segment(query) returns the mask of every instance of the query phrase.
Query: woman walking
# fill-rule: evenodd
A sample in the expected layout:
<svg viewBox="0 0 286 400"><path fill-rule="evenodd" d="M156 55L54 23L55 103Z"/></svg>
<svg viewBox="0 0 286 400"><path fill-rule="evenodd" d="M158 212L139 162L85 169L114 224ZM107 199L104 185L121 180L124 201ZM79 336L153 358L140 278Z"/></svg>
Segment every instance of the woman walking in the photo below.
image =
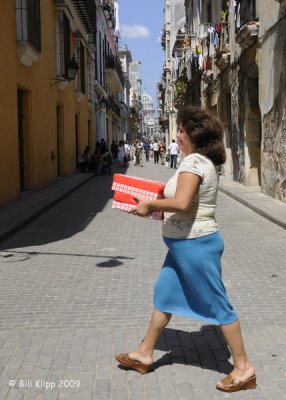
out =
<svg viewBox="0 0 286 400"><path fill-rule="evenodd" d="M153 352L158 338L174 314L191 317L203 321L219 325L231 350L234 363L233 371L216 385L216 389L227 392L233 392L245 389L254 389L256 385L255 371L246 354L242 337L240 325L237 315L230 303L221 277L221 256L223 252L224 244L215 219L215 213L218 185L218 175L216 166L223 164L226 158L223 142L223 126L218 120L203 110L186 106L178 114L179 131L176 138L180 148L186 156L175 174L166 184L164 194L165 198L158 200L139 200L138 206L129 212L144 217L152 210L164 211L163 232L163 239L169 250L154 289L154 310L146 336L137 349L127 354L119 354L115 356L120 364L143 373L148 372L153 362Z"/></svg>

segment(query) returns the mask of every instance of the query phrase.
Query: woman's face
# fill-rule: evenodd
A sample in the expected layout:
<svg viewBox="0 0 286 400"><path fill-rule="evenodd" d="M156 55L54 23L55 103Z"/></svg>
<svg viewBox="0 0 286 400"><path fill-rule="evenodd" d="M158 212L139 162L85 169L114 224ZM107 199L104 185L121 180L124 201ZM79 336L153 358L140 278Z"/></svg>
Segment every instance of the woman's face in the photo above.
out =
<svg viewBox="0 0 286 400"><path fill-rule="evenodd" d="M183 127L181 123L179 126L179 128L177 134L177 142L181 150L187 155L192 153L195 151L195 147L191 140L189 136Z"/></svg>

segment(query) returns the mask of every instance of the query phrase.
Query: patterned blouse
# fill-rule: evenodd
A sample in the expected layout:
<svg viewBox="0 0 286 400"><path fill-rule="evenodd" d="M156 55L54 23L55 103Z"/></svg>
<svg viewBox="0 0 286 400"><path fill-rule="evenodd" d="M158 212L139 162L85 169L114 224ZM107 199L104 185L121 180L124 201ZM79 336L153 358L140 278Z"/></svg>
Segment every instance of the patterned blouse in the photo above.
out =
<svg viewBox="0 0 286 400"><path fill-rule="evenodd" d="M215 218L215 211L218 188L218 174L215 166L209 158L197 153L192 153L184 158L175 174L167 183L165 187L164 194L165 198L169 198L175 196L178 177L181 172L189 172L197 175L201 177L199 192L194 198L191 207L188 211L175 213L165 212L163 224L163 236L171 238L182 239L188 239L205 236L217 232L218 228Z"/></svg>

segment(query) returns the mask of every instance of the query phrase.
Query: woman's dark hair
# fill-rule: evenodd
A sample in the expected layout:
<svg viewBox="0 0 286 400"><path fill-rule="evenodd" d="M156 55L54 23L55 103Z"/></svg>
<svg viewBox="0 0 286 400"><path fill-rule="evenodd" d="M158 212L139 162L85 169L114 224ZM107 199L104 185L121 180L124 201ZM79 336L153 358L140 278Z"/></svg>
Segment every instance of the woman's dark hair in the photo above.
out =
<svg viewBox="0 0 286 400"><path fill-rule="evenodd" d="M182 125L192 142L196 148L196 152L207 157L216 165L220 165L226 162L226 154L223 139L224 131L222 123L215 117L200 108L187 105L182 108L178 113L177 120L178 125Z"/></svg>

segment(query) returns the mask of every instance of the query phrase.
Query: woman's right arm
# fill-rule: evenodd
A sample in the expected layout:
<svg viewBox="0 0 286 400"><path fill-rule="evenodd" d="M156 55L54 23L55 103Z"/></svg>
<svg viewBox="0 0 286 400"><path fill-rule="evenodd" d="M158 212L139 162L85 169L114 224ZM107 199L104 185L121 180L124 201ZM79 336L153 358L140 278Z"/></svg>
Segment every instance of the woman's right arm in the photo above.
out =
<svg viewBox="0 0 286 400"><path fill-rule="evenodd" d="M191 207L193 199L199 191L200 181L201 183L201 177L195 174L187 172L181 172L178 177L177 184L176 192L174 197L162 199L154 200L144 200L138 199L139 201L138 205L133 209L128 212L134 214L141 216L145 216L153 210L165 212L184 212L188 211Z"/></svg>

